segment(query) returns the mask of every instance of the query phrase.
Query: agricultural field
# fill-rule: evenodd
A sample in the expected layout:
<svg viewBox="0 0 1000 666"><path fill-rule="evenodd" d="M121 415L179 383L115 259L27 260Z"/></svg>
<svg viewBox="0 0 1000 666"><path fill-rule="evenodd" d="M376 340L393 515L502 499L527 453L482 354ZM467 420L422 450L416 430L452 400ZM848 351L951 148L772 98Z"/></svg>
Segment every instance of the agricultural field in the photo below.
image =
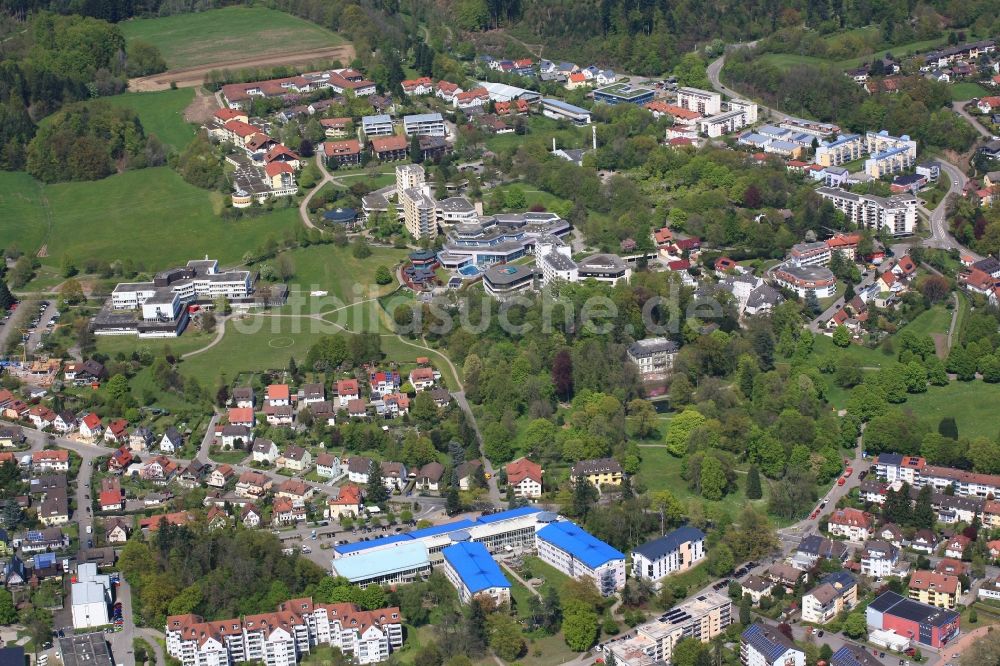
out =
<svg viewBox="0 0 1000 666"><path fill-rule="evenodd" d="M230 221L220 219L216 213L222 207L222 195L197 188L185 182L172 169L162 167L127 172L94 182L74 182L44 185L21 173L0 172L0 203L12 202L19 215L0 215L0 236L8 243L16 243L24 252L35 253L43 246L47 249L41 263L57 267L65 253L79 264L89 259L115 260L129 258L149 270L157 270L208 254L223 264L238 263L246 251L258 248L270 237L277 239L301 225L296 208L289 208L256 217Z"/></svg>
<svg viewBox="0 0 1000 666"><path fill-rule="evenodd" d="M131 20L118 24L127 40L142 40L157 47L171 69L213 64L246 58L248 54L263 56L337 46L345 43L343 38L312 23L279 11L260 7L228 7L189 14L181 14L159 18Z"/></svg>

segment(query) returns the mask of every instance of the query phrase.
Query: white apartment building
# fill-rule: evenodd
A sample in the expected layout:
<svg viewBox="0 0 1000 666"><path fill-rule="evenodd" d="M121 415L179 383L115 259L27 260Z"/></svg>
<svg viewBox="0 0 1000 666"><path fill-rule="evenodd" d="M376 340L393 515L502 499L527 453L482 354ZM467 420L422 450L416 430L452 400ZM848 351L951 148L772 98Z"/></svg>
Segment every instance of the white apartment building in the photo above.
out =
<svg viewBox="0 0 1000 666"><path fill-rule="evenodd" d="M821 187L816 190L818 194L832 203L834 207L844 213L848 220L858 226L870 229L877 233L884 229L891 236L904 236L913 234L917 223L917 198L911 194L895 195L887 198L873 195L862 195L835 188Z"/></svg>
<svg viewBox="0 0 1000 666"><path fill-rule="evenodd" d="M539 558L569 576L575 578L590 578L602 594L607 596L621 589L625 584L625 555L611 546L597 539L572 522L566 521L556 521L545 526L536 532L536 545Z"/></svg>
<svg viewBox="0 0 1000 666"><path fill-rule="evenodd" d="M436 136L445 137L447 133L443 118L440 113L427 113L425 114L417 114L404 116L403 121L404 131L407 136Z"/></svg>
<svg viewBox="0 0 1000 666"><path fill-rule="evenodd" d="M858 596L858 587L856 582L850 574L844 571L840 571L829 574L822 579L818 585L803 596L802 607L802 621L818 624L825 624L833 620L844 611L849 610L857 604Z"/></svg>
<svg viewBox="0 0 1000 666"><path fill-rule="evenodd" d="M766 625L753 623L741 634L740 649L740 659L742 666L805 666L805 653L796 647L794 643L774 627L770 627Z"/></svg>
<svg viewBox="0 0 1000 666"><path fill-rule="evenodd" d="M110 624L108 608L111 602L111 584L109 575L98 574L97 564L91 563L83 563L78 566L76 582L71 584L71 610L74 629L80 629L103 626Z"/></svg>
<svg viewBox="0 0 1000 666"><path fill-rule="evenodd" d="M636 341L627 348L627 357L638 369L642 380L652 380L664 378L671 372L674 360L679 349L676 343L664 337L655 337Z"/></svg>
<svg viewBox="0 0 1000 666"><path fill-rule="evenodd" d="M732 133L753 124L757 119L757 105L753 103L744 101L734 101L729 103L729 110L697 120L698 132L713 138Z"/></svg>
<svg viewBox="0 0 1000 666"><path fill-rule="evenodd" d="M694 638L706 643L723 632L732 622L732 602L726 597L713 591L673 608L655 620L637 626L635 637L609 642L606 647L614 653L617 663L623 666L648 666L671 662L673 649L682 638Z"/></svg>
<svg viewBox="0 0 1000 666"><path fill-rule="evenodd" d="M394 134L394 131L391 117L386 114L378 114L380 115L364 116L362 119L362 128L364 135L368 137L377 136L390 136Z"/></svg>
<svg viewBox="0 0 1000 666"><path fill-rule="evenodd" d="M917 144L906 135L896 137L889 135L885 129L877 133L869 132L865 135L866 150L871 156L865 163L865 173L875 178L879 178L904 171L914 166L916 162L917 152Z"/></svg>
<svg viewBox="0 0 1000 666"><path fill-rule="evenodd" d="M827 243L822 241L808 243L799 243L792 246L790 253L790 260L797 266L825 266L829 264L831 260L831 250Z"/></svg>
<svg viewBox="0 0 1000 666"><path fill-rule="evenodd" d="M280 605L277 612L209 622L194 614L167 617L166 636L167 653L186 666L226 666L246 662L261 662L271 666L293 666L315 646L328 645L338 649L361 664L377 663L387 659L392 650L403 645L402 620L398 608L386 608L373 611L365 611L350 603L328 604L314 604L310 598L289 600Z"/></svg>
<svg viewBox="0 0 1000 666"><path fill-rule="evenodd" d="M436 202L430 194L428 185L406 189L399 193L399 201L401 205L404 219L404 225L407 231L413 238L418 240L426 238L432 240L437 237Z"/></svg>
<svg viewBox="0 0 1000 666"><path fill-rule="evenodd" d="M395 169L396 193L401 193L407 189L418 188L426 183L426 177L424 168L418 164L397 165Z"/></svg>
<svg viewBox="0 0 1000 666"><path fill-rule="evenodd" d="M884 578L892 575L898 562L899 550L895 545L882 541L868 541L862 552L860 565L862 575L874 578Z"/></svg>
<svg viewBox="0 0 1000 666"><path fill-rule="evenodd" d="M660 587L662 580L671 574L686 571L704 559L706 555L704 544L705 534L699 530L688 525L636 548L632 552L632 573L634 578L644 578L652 582L656 588Z"/></svg>
<svg viewBox="0 0 1000 666"><path fill-rule="evenodd" d="M680 87L677 92L677 106L686 109L700 113L704 116L709 116L721 113L721 95L717 93L689 87Z"/></svg>

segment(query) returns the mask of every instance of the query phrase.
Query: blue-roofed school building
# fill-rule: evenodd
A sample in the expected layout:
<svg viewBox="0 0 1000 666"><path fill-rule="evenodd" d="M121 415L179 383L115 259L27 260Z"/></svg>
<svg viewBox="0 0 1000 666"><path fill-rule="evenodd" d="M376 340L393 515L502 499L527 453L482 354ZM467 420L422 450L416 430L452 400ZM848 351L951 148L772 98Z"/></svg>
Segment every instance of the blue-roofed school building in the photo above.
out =
<svg viewBox="0 0 1000 666"><path fill-rule="evenodd" d="M740 661L745 666L805 666L805 653L796 647L794 643L774 627L756 623L751 625L741 634L740 651Z"/></svg>
<svg viewBox="0 0 1000 666"><path fill-rule="evenodd" d="M653 583L654 587L659 589L662 580L671 574L686 571L704 560L706 553L704 544L705 536L702 531L686 525L666 535L635 548L632 552L632 569L633 577L645 579Z"/></svg>
<svg viewBox="0 0 1000 666"><path fill-rule="evenodd" d="M484 545L474 542L460 542L443 549L444 564L443 568L445 575L457 590L462 603L470 603L473 598L481 595L490 597L496 606L510 602L510 583Z"/></svg>
<svg viewBox="0 0 1000 666"><path fill-rule="evenodd" d="M419 541L409 541L404 543L398 543L396 547L367 552L364 557L346 557L334 559L332 563L332 575L345 578L351 583L363 588L373 584L390 585L412 583L429 575L431 566L426 545Z"/></svg>
<svg viewBox="0 0 1000 666"><path fill-rule="evenodd" d="M572 578L591 578L602 595L607 596L621 589L625 584L625 555L613 547L594 537L572 522L566 521L556 521L540 529L536 535L536 545L539 558Z"/></svg>
<svg viewBox="0 0 1000 666"><path fill-rule="evenodd" d="M557 120L567 120L578 126L586 125L591 123L591 113L587 110L560 100L549 98L544 98L541 103L542 111L544 116Z"/></svg>

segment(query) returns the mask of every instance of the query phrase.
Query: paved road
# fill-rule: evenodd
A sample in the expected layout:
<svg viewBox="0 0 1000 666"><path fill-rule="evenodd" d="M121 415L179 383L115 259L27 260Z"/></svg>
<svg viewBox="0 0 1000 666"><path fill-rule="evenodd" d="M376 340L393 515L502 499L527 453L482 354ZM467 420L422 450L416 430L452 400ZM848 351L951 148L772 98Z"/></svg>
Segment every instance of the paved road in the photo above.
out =
<svg viewBox="0 0 1000 666"><path fill-rule="evenodd" d="M992 139L992 133L988 130L974 117L965 110L965 106L969 103L969 99L965 101L952 101L952 110L962 116L979 134L988 139Z"/></svg>
<svg viewBox="0 0 1000 666"><path fill-rule="evenodd" d="M707 66L706 71L707 76L712 86L716 91L732 98L746 99L746 96L738 92L729 88L723 84L720 79L720 74L725 62L725 55L722 55ZM782 112L776 110L762 105L758 103L759 116L763 117L765 112L769 112L771 119L776 122L780 122L790 117ZM736 47L745 45L732 45L731 48ZM744 46L753 46L752 42Z"/></svg>
<svg viewBox="0 0 1000 666"><path fill-rule="evenodd" d="M308 204L317 192L327 183L333 181L333 177L327 170L322 159L322 149L315 153L315 162L322 175L322 178L309 193L305 196L300 204L299 211L303 224L310 229L317 229L316 225L312 222L309 215Z"/></svg>
<svg viewBox="0 0 1000 666"><path fill-rule="evenodd" d="M196 459L206 462L212 462L209 456L211 446L215 439L215 428L219 418L218 413L213 413L208 425L198 452L196 455Z"/></svg>
<svg viewBox="0 0 1000 666"><path fill-rule="evenodd" d="M809 327L813 333L819 333L827 321L838 311L845 305L845 298L842 296L836 299L830 306L814 319L810 322ZM878 271L873 270L865 273L860 283L855 286L855 292L858 292L874 283L878 276Z"/></svg>
<svg viewBox="0 0 1000 666"><path fill-rule="evenodd" d="M950 234L946 217L948 200L952 195L961 196L968 181L966 174L956 166L943 160L937 159L942 169L948 176L950 180L949 193L928 216L930 225L931 237L923 241L926 246L944 249L956 249L962 253L973 255L977 260L981 257L963 246Z"/></svg>

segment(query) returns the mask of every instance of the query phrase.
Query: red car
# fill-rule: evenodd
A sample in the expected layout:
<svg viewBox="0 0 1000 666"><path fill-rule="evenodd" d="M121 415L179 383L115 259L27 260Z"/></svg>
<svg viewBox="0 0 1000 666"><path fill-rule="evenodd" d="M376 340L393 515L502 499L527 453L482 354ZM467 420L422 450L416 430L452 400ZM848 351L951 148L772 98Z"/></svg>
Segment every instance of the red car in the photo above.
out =
<svg viewBox="0 0 1000 666"><path fill-rule="evenodd" d="M844 485L846 481L846 477L840 477L838 480L837 485L842 486Z"/></svg>

